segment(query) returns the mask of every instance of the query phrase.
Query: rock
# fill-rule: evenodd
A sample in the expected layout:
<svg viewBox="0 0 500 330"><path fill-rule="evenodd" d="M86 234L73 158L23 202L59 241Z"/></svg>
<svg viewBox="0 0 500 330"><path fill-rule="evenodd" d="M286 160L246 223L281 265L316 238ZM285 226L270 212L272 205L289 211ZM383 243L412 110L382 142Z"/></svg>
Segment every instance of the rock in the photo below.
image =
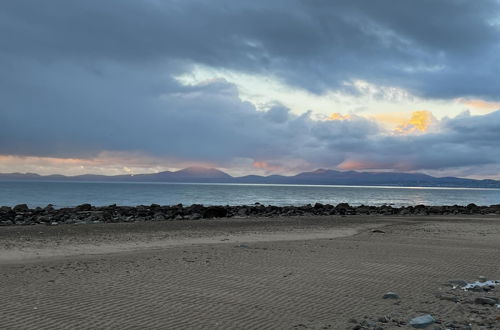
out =
<svg viewBox="0 0 500 330"><path fill-rule="evenodd" d="M107 206L95 207L87 203L72 208L68 207L57 209L50 204L43 208L39 207L31 209L25 204L20 204L12 208L8 206L0 206L0 224L5 225L20 225L57 222L61 224L67 224L85 222L90 224L94 221L109 222L127 222L181 219L217 218L224 217L247 216L270 217L293 216L330 215L338 215L345 216L359 214L379 215L392 214L420 215L433 214L483 214L487 213L500 214L500 205L484 206L469 205L468 207L460 206L429 206L421 205L396 208L390 205L374 206L351 206L346 203L341 203L335 206L328 204L317 203L313 205L309 204L300 206L266 206L259 203L252 205L230 206L205 206L198 204L187 206L180 205L162 206L158 204L131 206L118 206L114 204ZM462 280L456 280L450 281L449 285L474 290L481 292L489 290L487 278L482 278L477 282L468 284ZM370 232L383 234L385 230L375 229Z"/></svg>
<svg viewBox="0 0 500 330"><path fill-rule="evenodd" d="M201 214L197 213L194 213L188 218L192 220L197 220L202 218Z"/></svg>
<svg viewBox="0 0 500 330"><path fill-rule="evenodd" d="M384 323L388 323L390 320L391 319L387 316L382 316L384 317L379 317L378 320L378 322Z"/></svg>
<svg viewBox="0 0 500 330"><path fill-rule="evenodd" d="M325 206L323 204L319 203L315 203L314 208L317 209L321 209Z"/></svg>
<svg viewBox="0 0 500 330"><path fill-rule="evenodd" d="M477 292L482 292L484 291L482 287L478 286L475 286L467 289L468 291Z"/></svg>
<svg viewBox="0 0 500 330"><path fill-rule="evenodd" d="M484 276L479 276L478 279L479 282L483 283L487 281L487 278Z"/></svg>
<svg viewBox="0 0 500 330"><path fill-rule="evenodd" d="M396 293L392 292L386 292L388 293L384 294L382 298L385 299L399 299L400 297Z"/></svg>
<svg viewBox="0 0 500 330"><path fill-rule="evenodd" d="M363 320L360 325L363 327L372 328L370 327L375 327L376 325L377 324L372 321L367 320Z"/></svg>
<svg viewBox="0 0 500 330"><path fill-rule="evenodd" d="M89 211L93 208L92 207L90 204L86 203L84 204L82 204L75 207L75 210L78 211Z"/></svg>
<svg viewBox="0 0 500 330"><path fill-rule="evenodd" d="M160 213L155 213L153 217L154 220L157 221L162 221L166 220L166 218L164 214Z"/></svg>
<svg viewBox="0 0 500 330"><path fill-rule="evenodd" d="M413 318L409 323L412 327L417 328L425 328L435 322L435 320L431 315L427 314L425 315Z"/></svg>
<svg viewBox="0 0 500 330"><path fill-rule="evenodd" d="M29 209L27 205L28 204L19 204L13 207L13 209L14 212L25 212L29 211Z"/></svg>
<svg viewBox="0 0 500 330"><path fill-rule="evenodd" d="M226 217L227 215L227 210L225 207L221 206L211 206L204 210L203 214L203 218L217 218Z"/></svg>
<svg viewBox="0 0 500 330"><path fill-rule="evenodd" d="M385 233L385 231L377 229L375 229L370 232L374 233Z"/></svg>
<svg viewBox="0 0 500 330"><path fill-rule="evenodd" d="M477 304L488 305L494 306L497 300L493 298L485 297L478 297L473 301Z"/></svg>

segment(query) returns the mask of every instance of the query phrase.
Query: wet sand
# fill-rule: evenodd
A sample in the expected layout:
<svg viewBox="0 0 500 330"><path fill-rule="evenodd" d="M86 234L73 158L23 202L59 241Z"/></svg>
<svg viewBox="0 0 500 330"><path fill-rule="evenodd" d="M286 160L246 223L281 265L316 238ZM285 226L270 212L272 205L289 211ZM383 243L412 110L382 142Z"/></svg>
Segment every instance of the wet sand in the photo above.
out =
<svg viewBox="0 0 500 330"><path fill-rule="evenodd" d="M319 217L229 219L83 225L0 227L0 329L308 329L351 329L364 320L374 321L383 316L406 323L415 316L430 313L442 324L432 325L444 329L446 322L469 322L476 329L500 326L500 321L494 321L500 309L467 302L466 296L461 303L436 298L441 293L454 293L444 283L452 279L474 280L480 275L500 280L500 216L473 216L417 217L323 216ZM391 322L384 325L384 329L402 329L410 326ZM394 291L401 297L397 300L381 299L387 291ZM487 295L500 296L498 287ZM456 291L461 300L464 293Z"/></svg>

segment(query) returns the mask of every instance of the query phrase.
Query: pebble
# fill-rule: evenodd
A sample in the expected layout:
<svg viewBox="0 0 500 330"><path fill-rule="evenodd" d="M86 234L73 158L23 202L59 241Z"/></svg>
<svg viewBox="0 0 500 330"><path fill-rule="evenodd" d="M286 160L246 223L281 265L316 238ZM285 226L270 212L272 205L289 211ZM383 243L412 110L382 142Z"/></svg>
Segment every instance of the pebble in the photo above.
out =
<svg viewBox="0 0 500 330"><path fill-rule="evenodd" d="M374 233L385 233L385 231L377 229L375 229L370 232Z"/></svg>
<svg viewBox="0 0 500 330"><path fill-rule="evenodd" d="M410 320L410 325L415 328L425 328L435 322L435 320L431 315L427 314L425 315L413 318L414 319Z"/></svg>
<svg viewBox="0 0 500 330"><path fill-rule="evenodd" d="M386 299L398 299L400 298L399 295L393 292L388 292L381 298Z"/></svg>

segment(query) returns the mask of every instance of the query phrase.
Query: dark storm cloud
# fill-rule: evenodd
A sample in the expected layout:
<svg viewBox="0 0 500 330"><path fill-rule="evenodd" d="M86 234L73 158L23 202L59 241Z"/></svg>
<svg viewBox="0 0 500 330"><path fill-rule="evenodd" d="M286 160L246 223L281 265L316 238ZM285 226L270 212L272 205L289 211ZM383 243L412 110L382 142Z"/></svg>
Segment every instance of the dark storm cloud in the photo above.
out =
<svg viewBox="0 0 500 330"><path fill-rule="evenodd" d="M276 76L290 84L317 92L344 87L341 82L356 79L408 88L418 94L441 98L471 95L499 100L500 81L497 77L500 70L496 56L500 39L498 27L499 3L495 1L265 1L180 1L142 0L77 1L61 0L37 1L2 1L0 10L0 154L70 157L90 157L102 151L139 151L154 155L221 162L240 157L258 159L303 159L314 164L333 167L348 159L370 161L380 167L406 167L410 169L440 168L476 164L498 164L499 114L481 117L464 117L442 121L443 132L412 137L384 136L375 123L356 117L352 120L319 122L311 119L309 112L299 117L278 104L266 112L259 112L249 103L241 102L233 85L220 81L197 86L182 86L172 77L189 71L194 64Z"/></svg>
<svg viewBox="0 0 500 330"><path fill-rule="evenodd" d="M20 0L1 3L0 34L3 52L45 60L92 61L96 60L133 61L139 62L173 60L188 64L193 62L251 72L273 73L293 84L318 92L337 86L342 80L363 79L409 88L418 93L438 97L451 97L469 95L497 98L500 85L496 77L500 70L496 55L499 50L499 2L494 0L474 1L412 1L408 0L388 1L296 1L292 0L237 2L229 0L211 1L135 1L131 0L109 1L67 1L63 0L39 1Z"/></svg>

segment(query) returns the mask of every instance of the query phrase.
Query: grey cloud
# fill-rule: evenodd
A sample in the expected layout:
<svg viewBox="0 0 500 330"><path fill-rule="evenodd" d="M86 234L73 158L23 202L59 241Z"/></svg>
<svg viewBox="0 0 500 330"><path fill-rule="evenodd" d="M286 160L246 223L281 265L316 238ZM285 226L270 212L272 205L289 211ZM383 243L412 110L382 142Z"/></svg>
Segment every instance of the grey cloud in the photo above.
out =
<svg viewBox="0 0 500 330"><path fill-rule="evenodd" d="M346 158L364 163L366 169L386 169L413 170L436 170L472 166L495 165L500 163L500 119L500 110L483 116L471 116L467 114L450 119L443 119L440 124L441 132L418 135L400 136L377 136L366 141L362 148L350 154Z"/></svg>
<svg viewBox="0 0 500 330"><path fill-rule="evenodd" d="M0 36L4 42L0 49L3 53L49 61L61 60L82 62L100 60L137 62L142 64L155 61L176 60L179 70L182 66L197 63L249 72L272 73L291 83L317 92L341 87L340 82L351 79L364 79L379 83L402 86L420 94L435 97L452 97L468 95L497 98L500 87L497 77L500 69L496 56L500 39L498 24L500 5L496 0L474 1L429 1L389 0L373 2L359 1L265 1L235 2L230 0L208 1L134 1L130 0L110 1L19 0L1 3Z"/></svg>
<svg viewBox="0 0 500 330"><path fill-rule="evenodd" d="M262 160L299 159L320 166L333 167L349 159L370 162L374 168L435 169L461 166L499 164L500 113L477 117L465 116L441 121L442 132L417 136L384 136L375 123L359 117L345 121L314 121L308 113L297 117L278 104L265 113L240 100L234 86L221 80L197 86L182 86L172 77L189 71L192 65L198 64L253 73L273 74L289 83L318 93L340 87L343 80L364 79L375 83L401 86L423 95L442 98L471 95L498 100L500 66L496 58L500 35L497 26L490 23L499 16L499 3L495 1L292 1L160 1L148 0L74 1L62 0L38 1L20 0L1 2L0 11L0 154L30 155L64 157L91 157L102 151L139 151L154 155L221 162L237 158L250 158Z"/></svg>
<svg viewBox="0 0 500 330"><path fill-rule="evenodd" d="M455 118L445 118L439 124L441 132L404 136L388 136L374 122L355 116L350 120L314 121L307 112L299 116L291 114L284 106L276 105L267 111L257 111L252 104L240 101L236 87L222 80L195 86L183 86L156 67L148 68L111 64L95 67L91 70L71 63L53 63L49 65L35 61L26 61L18 67L3 66L4 72L12 73L8 78L0 77L2 103L0 107L0 154L8 154L65 157L92 157L103 151L137 151L156 156L163 156L195 161L208 161L221 164L239 158L275 161L302 160L318 167L335 167L347 160L361 161L367 164L367 168L379 169L392 168L404 170L426 170L500 163L500 111L482 116L475 116L465 113ZM161 68L168 73L170 66L166 64Z"/></svg>

